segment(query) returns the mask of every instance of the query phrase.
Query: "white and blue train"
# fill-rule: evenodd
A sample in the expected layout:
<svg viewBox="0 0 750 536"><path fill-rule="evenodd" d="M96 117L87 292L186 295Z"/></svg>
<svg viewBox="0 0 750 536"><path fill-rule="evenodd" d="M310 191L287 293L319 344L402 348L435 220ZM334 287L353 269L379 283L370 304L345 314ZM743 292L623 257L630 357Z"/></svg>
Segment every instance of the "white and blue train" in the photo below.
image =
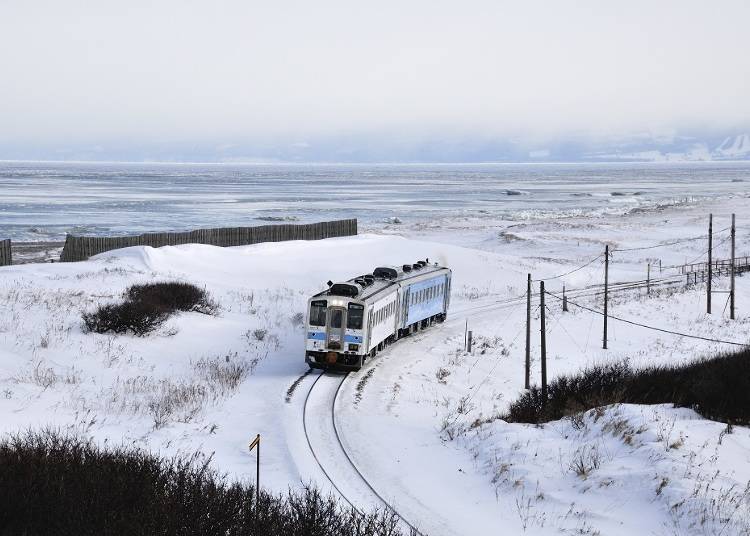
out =
<svg viewBox="0 0 750 536"><path fill-rule="evenodd" d="M306 327L306 361L311 368L343 370L359 370L368 357L373 357L387 345L413 332L445 320L450 301L451 269L430 263L428 259L414 264L397 267L377 267L372 274L363 275L341 283L328 283L328 289L314 296L309 300Z"/></svg>

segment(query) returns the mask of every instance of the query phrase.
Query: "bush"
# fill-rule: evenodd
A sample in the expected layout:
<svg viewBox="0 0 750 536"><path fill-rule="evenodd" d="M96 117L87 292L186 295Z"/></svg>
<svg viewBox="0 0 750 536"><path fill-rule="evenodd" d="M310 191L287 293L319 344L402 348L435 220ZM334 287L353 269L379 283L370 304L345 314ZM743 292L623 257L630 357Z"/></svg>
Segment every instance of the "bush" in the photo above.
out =
<svg viewBox="0 0 750 536"><path fill-rule="evenodd" d="M549 384L546 402L542 397L541 389L535 386L510 405L509 411L504 417L507 421L533 423L555 420L600 406L618 403L651 404L672 403L676 406L692 408L706 418L739 424L750 424L750 349L736 353L726 354L684 365L650 367L640 370L634 370L625 363L608 364L587 369L576 375L559 377Z"/></svg>
<svg viewBox="0 0 750 536"><path fill-rule="evenodd" d="M161 309L171 313L176 311L191 312L197 312L205 314L215 314L218 308L217 304L211 300L207 292L203 289L191 284L182 282L159 282L137 285L133 285L126 290L125 294L126 300L150 305L153 309Z"/></svg>
<svg viewBox="0 0 750 536"><path fill-rule="evenodd" d="M178 282L161 282L130 286L124 293L126 299L123 303L100 306L96 311L81 315L87 331L101 334L111 332L123 334L129 331L140 337L158 328L175 311L196 312L207 314L216 314L219 305L212 301L206 291L191 284Z"/></svg>
<svg viewBox="0 0 750 536"><path fill-rule="evenodd" d="M86 330L101 333L113 332L119 334L123 334L130 331L136 335L142 336L152 331L161 325L168 318L169 312L146 303L126 301L120 304L112 304L101 306L93 313L84 313L82 317Z"/></svg>
<svg viewBox="0 0 750 536"><path fill-rule="evenodd" d="M195 457L184 459L159 459L141 450L101 449L86 440L50 431L42 431L9 437L0 442L0 534L117 535L171 534L176 535L319 536L399 536L398 518L380 511L362 515L350 508L342 507L334 498L322 496L315 488L309 488L277 496L262 490L257 504L253 485L229 482Z"/></svg>

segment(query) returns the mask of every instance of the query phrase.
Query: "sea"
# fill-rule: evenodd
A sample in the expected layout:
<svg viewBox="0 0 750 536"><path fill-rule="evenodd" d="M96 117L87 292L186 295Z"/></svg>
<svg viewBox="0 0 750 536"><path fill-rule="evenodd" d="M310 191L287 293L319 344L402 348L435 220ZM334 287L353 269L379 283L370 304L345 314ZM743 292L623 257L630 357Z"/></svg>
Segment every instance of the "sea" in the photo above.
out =
<svg viewBox="0 0 750 536"><path fill-rule="evenodd" d="M98 163L0 162L0 239L9 238L17 242L62 241L67 234L102 236L130 235L146 232L179 231L201 228L319 221L357 217L363 229L455 218L526 220L575 216L594 216L657 208L661 206L748 194L750 183L750 163L573 164L508 164L310 165Z"/></svg>

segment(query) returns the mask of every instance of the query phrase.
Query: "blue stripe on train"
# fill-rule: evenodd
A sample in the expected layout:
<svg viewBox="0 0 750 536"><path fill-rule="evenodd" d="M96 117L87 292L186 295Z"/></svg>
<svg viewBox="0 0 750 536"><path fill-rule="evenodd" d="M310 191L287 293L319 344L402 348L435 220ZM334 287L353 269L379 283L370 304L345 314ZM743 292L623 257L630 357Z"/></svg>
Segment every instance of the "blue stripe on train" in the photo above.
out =
<svg viewBox="0 0 750 536"><path fill-rule="evenodd" d="M324 341L326 338L325 332L308 332L308 339ZM363 340L362 336L346 335L344 341L347 343L354 343L361 344Z"/></svg>

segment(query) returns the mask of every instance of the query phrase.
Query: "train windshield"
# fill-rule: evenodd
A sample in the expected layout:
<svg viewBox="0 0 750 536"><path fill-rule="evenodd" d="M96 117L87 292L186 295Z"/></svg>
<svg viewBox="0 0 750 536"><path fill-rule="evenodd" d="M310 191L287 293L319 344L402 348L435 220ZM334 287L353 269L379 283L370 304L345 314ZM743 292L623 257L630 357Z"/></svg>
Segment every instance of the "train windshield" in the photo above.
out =
<svg viewBox="0 0 750 536"><path fill-rule="evenodd" d="M342 324L343 311L340 309L332 309L331 311L329 327L334 328L341 328Z"/></svg>
<svg viewBox="0 0 750 536"><path fill-rule="evenodd" d="M364 312L364 306L359 304L350 303L348 307L347 324L347 329L355 329L357 330L362 329Z"/></svg>
<svg viewBox="0 0 750 536"><path fill-rule="evenodd" d="M315 301L311 302L310 317L309 323L313 326L325 326L326 322L326 313L327 303L324 299L320 301Z"/></svg>

